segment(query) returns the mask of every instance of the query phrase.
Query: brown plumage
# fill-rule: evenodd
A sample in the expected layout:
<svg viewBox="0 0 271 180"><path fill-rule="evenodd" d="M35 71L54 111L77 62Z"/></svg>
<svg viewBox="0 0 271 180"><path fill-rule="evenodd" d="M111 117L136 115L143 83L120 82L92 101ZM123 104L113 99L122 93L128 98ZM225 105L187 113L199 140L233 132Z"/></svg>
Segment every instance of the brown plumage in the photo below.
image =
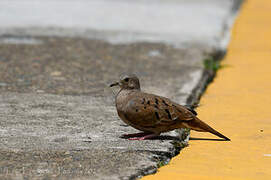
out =
<svg viewBox="0 0 271 180"><path fill-rule="evenodd" d="M119 117L127 124L143 132L143 133L124 135L130 137L134 137L136 138L130 138L130 140L142 140L157 136L161 133L170 131L175 129L182 128L189 128L193 130L204 132L209 132L213 134L226 140L230 140L230 139L218 132L195 116L198 114L193 110L186 107L173 102L167 98L159 96L152 94L145 93L141 91L140 86L139 79L134 75L126 75L121 77L120 81L116 83L110 85L111 87L117 85L121 88L116 97L116 106ZM141 137L136 137L134 136L143 136Z"/></svg>

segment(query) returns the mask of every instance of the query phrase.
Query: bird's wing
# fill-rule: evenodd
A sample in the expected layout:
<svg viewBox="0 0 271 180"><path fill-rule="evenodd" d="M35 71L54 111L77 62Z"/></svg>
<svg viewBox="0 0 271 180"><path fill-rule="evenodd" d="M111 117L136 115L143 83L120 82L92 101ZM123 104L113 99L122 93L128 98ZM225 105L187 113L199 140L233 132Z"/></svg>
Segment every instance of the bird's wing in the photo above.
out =
<svg viewBox="0 0 271 180"><path fill-rule="evenodd" d="M188 121L194 119L194 114L187 109L185 107L171 101L167 98L151 94L141 93L133 97L127 102L125 109L125 113L128 120L132 123L142 127L148 127L160 125L171 125L176 123L180 121Z"/></svg>

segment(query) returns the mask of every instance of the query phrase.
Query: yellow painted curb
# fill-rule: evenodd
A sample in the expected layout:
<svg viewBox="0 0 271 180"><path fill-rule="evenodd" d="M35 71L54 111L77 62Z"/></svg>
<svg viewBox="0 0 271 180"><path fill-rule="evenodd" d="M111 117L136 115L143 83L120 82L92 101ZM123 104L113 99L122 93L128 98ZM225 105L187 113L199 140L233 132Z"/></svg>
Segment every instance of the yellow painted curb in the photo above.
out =
<svg viewBox="0 0 271 180"><path fill-rule="evenodd" d="M180 155L172 159L169 164L159 169L158 173L142 178L145 180L173 179L198 180L219 180L230 179L235 180L243 179L247 180L252 179L271 179L271 72L271 0L246 0L243 6L232 31L232 38L227 55L221 64L226 66L219 71L214 81L208 88L201 100L201 106L197 109L199 113L199 117L213 127L223 134L231 138L232 142L222 141L214 141L190 140L188 147L181 151ZM217 138L207 133L202 133L192 132L192 137L202 137Z"/></svg>

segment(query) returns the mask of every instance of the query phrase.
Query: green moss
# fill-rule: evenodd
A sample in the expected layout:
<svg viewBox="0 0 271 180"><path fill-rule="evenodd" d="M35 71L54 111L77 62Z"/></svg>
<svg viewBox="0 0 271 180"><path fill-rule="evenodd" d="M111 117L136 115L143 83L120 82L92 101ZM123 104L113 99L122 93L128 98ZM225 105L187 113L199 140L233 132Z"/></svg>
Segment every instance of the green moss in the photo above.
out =
<svg viewBox="0 0 271 180"><path fill-rule="evenodd" d="M205 59L203 62L205 69L211 71L215 72L221 68L220 61L214 60L214 58L212 57Z"/></svg>
<svg viewBox="0 0 271 180"><path fill-rule="evenodd" d="M167 164L165 161L159 161L157 164L158 169L159 168Z"/></svg>
<svg viewBox="0 0 271 180"><path fill-rule="evenodd" d="M172 141L174 142L170 142L174 145L175 149L181 150L182 148L183 150L183 148L188 146L188 143L187 142L179 141Z"/></svg>

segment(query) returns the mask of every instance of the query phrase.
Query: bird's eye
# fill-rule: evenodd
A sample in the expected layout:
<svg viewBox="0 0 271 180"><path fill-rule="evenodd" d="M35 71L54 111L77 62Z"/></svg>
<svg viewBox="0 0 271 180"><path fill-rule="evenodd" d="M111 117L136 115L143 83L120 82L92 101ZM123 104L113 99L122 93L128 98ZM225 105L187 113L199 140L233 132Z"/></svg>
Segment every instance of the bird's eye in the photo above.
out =
<svg viewBox="0 0 271 180"><path fill-rule="evenodd" d="M129 81L129 78L125 78L124 81L127 82Z"/></svg>

